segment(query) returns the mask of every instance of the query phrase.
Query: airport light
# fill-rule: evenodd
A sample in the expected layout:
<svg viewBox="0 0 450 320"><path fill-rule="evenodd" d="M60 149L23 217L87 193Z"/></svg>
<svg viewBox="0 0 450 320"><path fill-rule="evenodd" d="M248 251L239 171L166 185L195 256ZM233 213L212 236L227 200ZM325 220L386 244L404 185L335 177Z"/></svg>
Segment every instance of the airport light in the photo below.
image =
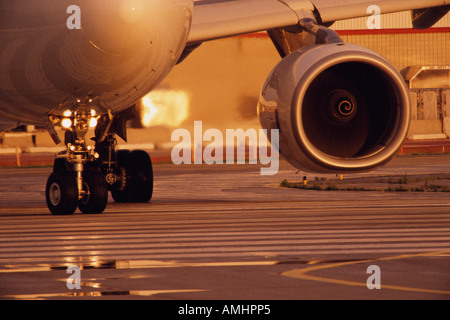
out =
<svg viewBox="0 0 450 320"><path fill-rule="evenodd" d="M67 118L64 118L61 123L62 126L67 129L71 127L72 126L72 122L71 119Z"/></svg>
<svg viewBox="0 0 450 320"><path fill-rule="evenodd" d="M189 110L190 98L188 92L173 90L154 90L141 99L140 107L140 114L142 125L145 127L160 126L167 126L174 127L178 126L188 118L189 114Z"/></svg>
<svg viewBox="0 0 450 320"><path fill-rule="evenodd" d="M96 127L98 122L97 119L98 118L93 117L90 119L89 126L92 128Z"/></svg>

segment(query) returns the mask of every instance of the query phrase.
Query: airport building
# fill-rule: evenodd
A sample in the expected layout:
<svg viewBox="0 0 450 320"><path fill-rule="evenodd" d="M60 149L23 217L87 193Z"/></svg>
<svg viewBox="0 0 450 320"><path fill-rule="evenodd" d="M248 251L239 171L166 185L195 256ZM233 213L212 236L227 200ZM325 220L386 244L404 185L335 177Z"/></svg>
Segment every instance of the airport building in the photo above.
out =
<svg viewBox="0 0 450 320"><path fill-rule="evenodd" d="M369 20L366 18L355 19L336 22L331 28L337 31L345 42L359 44L375 51L387 58L390 62L400 70L413 66L450 66L450 15L447 15L432 28L424 30L416 30L412 29L411 16L410 12L403 12L394 14L381 15L379 25L380 29L368 29Z"/></svg>
<svg viewBox="0 0 450 320"><path fill-rule="evenodd" d="M161 86L153 99L165 108L157 108L163 113L161 117L154 117L158 125L171 122L170 114L185 114L185 125L192 124L194 120L203 120L204 124L214 127L254 127L257 123L255 106L262 86L267 76L281 59L266 33L259 33L204 43L181 64L177 66ZM368 18L353 19L335 23L331 28L336 30L344 41L364 46L377 52L389 60L403 75L411 90L412 112L412 123L409 138L441 138L450 136L450 15L446 16L432 28L424 30L412 30L410 11L396 14L381 15L379 21L379 29L368 29ZM164 91L171 101L174 96L168 92L177 93L177 105L164 99ZM147 117L147 125L156 124ZM177 119L178 126L183 126L181 119ZM174 110L186 107L190 110ZM156 114L154 110L149 113Z"/></svg>
<svg viewBox="0 0 450 320"><path fill-rule="evenodd" d="M380 29L372 30L368 29L372 21L366 18L341 21L332 26L340 35L345 42L357 44L364 46L379 53L389 60L397 69L401 71L411 91L412 115L410 138L419 137L450 137L450 15L447 15L432 28L424 30L416 30L412 29L410 12L403 12L394 14L382 15L378 21Z"/></svg>

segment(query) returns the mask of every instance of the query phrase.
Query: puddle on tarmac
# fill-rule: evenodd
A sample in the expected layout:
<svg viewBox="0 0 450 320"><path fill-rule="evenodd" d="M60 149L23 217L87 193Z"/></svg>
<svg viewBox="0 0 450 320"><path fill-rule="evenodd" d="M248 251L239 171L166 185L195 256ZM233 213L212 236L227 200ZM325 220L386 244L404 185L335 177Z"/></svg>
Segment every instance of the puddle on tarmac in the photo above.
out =
<svg viewBox="0 0 450 320"><path fill-rule="evenodd" d="M0 296L0 297L9 299L26 300L33 300L72 297L76 298L83 297L96 297L119 296L142 296L147 297L159 294L171 294L175 293L196 292L201 292L206 290L104 290L106 291L101 291L79 292L77 291L61 293L45 293L29 294L7 295Z"/></svg>
<svg viewBox="0 0 450 320"><path fill-rule="evenodd" d="M6 265L0 266L0 273L18 273L35 272L66 271L69 266L77 266L82 270L89 270L114 269L118 270L137 269L166 268L189 267L216 267L220 266L224 267L274 265L279 261L247 261L203 262L189 262L167 261L145 260L121 260L119 261L99 261L83 263L63 263L54 265L48 264L40 264L34 265L24 264ZM5 295L0 296L0 298L27 300L70 298L120 296L142 296L147 297L159 294L168 294L190 292L201 292L206 290L191 289L175 290L127 290L101 289L102 285L99 281L108 280L138 279L152 277L148 275L124 275L122 276L114 276L102 278L83 280L81 284L84 291L74 290L66 292ZM60 279L56 280L66 282L68 279ZM93 291L88 291L89 288L98 289Z"/></svg>
<svg viewBox="0 0 450 320"><path fill-rule="evenodd" d="M57 264L38 264L34 265L26 264L20 264L0 265L0 273L40 272L66 270L70 266L76 266L83 270L108 269L126 270L127 269L141 269L164 268L198 267L222 267L245 266L252 266L275 265L281 263L278 261L232 261L210 262L191 262L169 261L147 260L115 260L111 261L78 262L72 262Z"/></svg>

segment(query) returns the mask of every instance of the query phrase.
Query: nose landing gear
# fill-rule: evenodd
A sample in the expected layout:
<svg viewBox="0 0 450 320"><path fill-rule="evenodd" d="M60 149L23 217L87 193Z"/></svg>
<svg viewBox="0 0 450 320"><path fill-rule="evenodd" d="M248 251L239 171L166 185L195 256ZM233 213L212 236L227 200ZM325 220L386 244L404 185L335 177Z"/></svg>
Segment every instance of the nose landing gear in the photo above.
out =
<svg viewBox="0 0 450 320"><path fill-rule="evenodd" d="M68 149L57 155L54 164L53 173L49 176L46 186L46 204L53 215L69 215L74 213L77 207L84 214L96 214L101 213L105 210L108 200L108 189L112 192L113 199L118 202L147 202L151 200L153 188L153 172L150 158L147 152L140 150L130 152L125 150L115 151L116 141L113 127L117 127L117 122L126 121L126 119L115 118L108 110L103 110L92 104L92 99L84 101L79 100L69 109L65 110L62 114L54 113L49 118L51 125L59 125L65 129L65 143ZM90 126L96 126L95 135L95 148L87 146L85 137ZM55 131L50 129L54 136ZM123 130L124 126L119 126Z"/></svg>

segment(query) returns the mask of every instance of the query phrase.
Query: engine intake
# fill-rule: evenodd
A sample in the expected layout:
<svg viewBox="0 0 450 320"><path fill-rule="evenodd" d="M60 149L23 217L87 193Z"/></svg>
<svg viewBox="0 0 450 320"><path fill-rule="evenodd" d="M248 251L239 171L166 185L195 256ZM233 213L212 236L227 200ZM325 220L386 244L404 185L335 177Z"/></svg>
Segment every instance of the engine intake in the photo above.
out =
<svg viewBox="0 0 450 320"><path fill-rule="evenodd" d="M340 43L309 46L294 52L283 59L273 70L264 84L258 104L258 111L262 127L266 129L280 129L280 153L296 168L306 171L322 173L360 172L374 169L387 163L397 154L408 132L410 119L410 105L408 91L401 75L387 60L369 49L351 44Z"/></svg>

